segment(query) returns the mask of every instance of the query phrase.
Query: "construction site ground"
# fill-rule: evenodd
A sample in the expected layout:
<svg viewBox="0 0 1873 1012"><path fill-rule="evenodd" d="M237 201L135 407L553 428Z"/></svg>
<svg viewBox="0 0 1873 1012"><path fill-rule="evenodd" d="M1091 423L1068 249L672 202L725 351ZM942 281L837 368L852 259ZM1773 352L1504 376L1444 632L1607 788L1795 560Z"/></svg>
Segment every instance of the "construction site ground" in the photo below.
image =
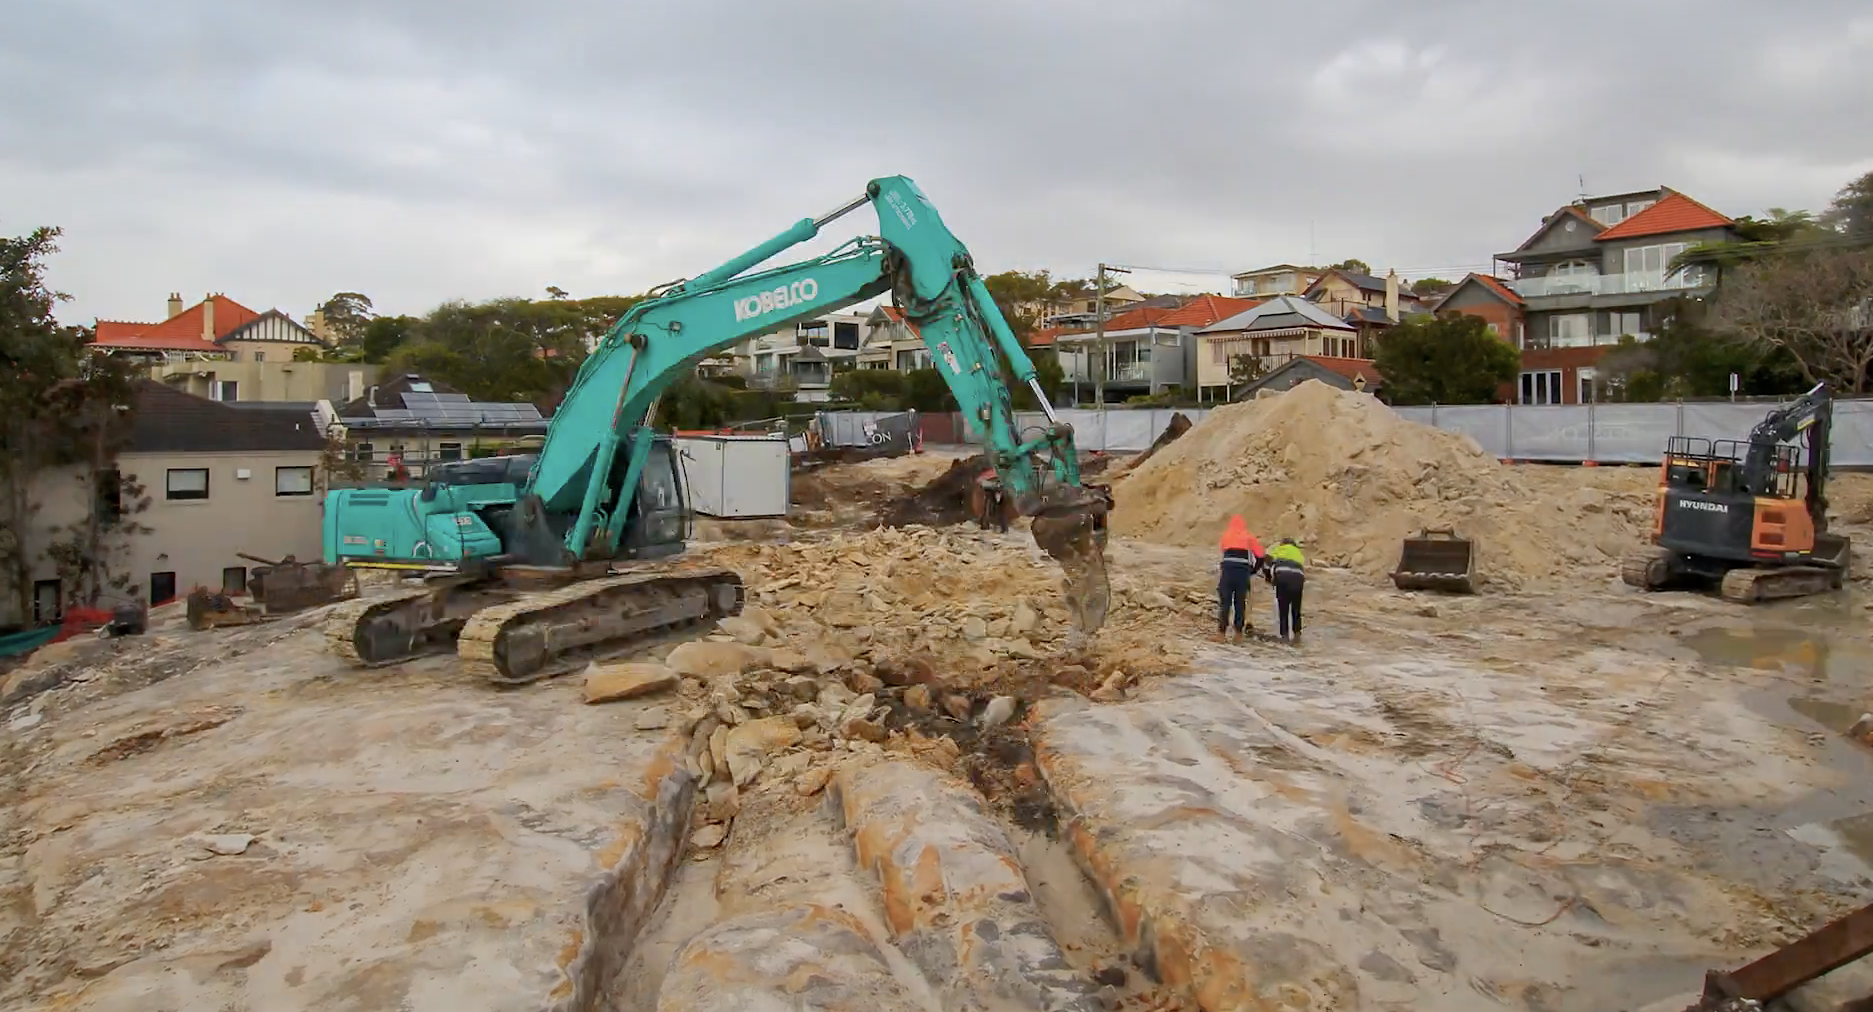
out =
<svg viewBox="0 0 1873 1012"><path fill-rule="evenodd" d="M1569 547L1558 571L1464 597L1401 593L1351 560L1309 574L1304 646L1272 642L1269 589L1250 592L1256 639L1214 642L1215 531L1186 539L1113 536L1111 621L1090 655L1066 655L1055 570L1022 531L880 527L847 503L842 516L696 544L692 555L740 569L751 593L745 616L576 675L506 692L460 680L445 656L367 672L345 668L324 647L318 610L242 628L193 633L165 614L146 637L61 643L0 680L0 1007L24 1010L723 1010L1468 1009L1593 1010L1684 1007L1710 968L1738 965L1868 900L1873 885L1873 751L1845 732L1873 703L1872 597L1859 574L1840 594L1749 609L1693 594L1642 595L1616 580L1622 527ZM1537 500L1596 501L1607 522L1649 511L1653 468L1505 468ZM898 460L833 466L814 478L826 504L841 504L841 483L904 492L948 463ZM1873 482L1851 474L1835 485L1836 513L1861 545L1873 514Z"/></svg>

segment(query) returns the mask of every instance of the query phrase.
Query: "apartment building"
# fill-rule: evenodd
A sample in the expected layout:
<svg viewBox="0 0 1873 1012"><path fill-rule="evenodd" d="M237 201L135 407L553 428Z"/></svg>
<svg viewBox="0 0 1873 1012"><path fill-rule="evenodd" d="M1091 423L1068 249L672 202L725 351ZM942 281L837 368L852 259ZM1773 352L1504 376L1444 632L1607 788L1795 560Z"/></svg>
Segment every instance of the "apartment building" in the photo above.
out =
<svg viewBox="0 0 1873 1012"><path fill-rule="evenodd" d="M1258 298L1262 299L1303 294L1327 272L1319 268L1298 266L1290 264L1278 264L1232 275L1233 295L1239 298Z"/></svg>

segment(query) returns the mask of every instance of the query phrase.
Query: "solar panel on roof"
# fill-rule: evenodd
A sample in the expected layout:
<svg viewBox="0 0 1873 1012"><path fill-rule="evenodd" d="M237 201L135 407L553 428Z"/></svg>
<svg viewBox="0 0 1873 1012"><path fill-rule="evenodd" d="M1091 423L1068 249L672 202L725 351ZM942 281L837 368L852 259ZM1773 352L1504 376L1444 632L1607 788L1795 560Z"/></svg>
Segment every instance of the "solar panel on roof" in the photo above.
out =
<svg viewBox="0 0 1873 1012"><path fill-rule="evenodd" d="M437 393L432 396L439 402L470 402L468 395L456 393Z"/></svg>

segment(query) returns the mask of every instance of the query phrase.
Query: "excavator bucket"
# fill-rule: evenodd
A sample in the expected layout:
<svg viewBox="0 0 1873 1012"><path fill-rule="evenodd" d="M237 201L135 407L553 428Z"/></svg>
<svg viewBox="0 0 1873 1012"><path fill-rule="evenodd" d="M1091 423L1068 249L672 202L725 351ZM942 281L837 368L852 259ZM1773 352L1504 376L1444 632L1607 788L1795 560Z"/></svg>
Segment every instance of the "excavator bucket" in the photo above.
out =
<svg viewBox="0 0 1873 1012"><path fill-rule="evenodd" d="M1100 487L1057 486L1037 510L1033 511L1032 532L1038 546L1062 566L1067 607L1072 619L1072 639L1076 646L1090 639L1103 626L1109 606L1110 590L1104 555L1107 538L1106 517L1111 507L1110 493Z"/></svg>
<svg viewBox="0 0 1873 1012"><path fill-rule="evenodd" d="M300 563L290 556L278 562L262 565L252 570L248 583L249 592L267 615L280 615L358 596L359 590L356 571L342 566L328 565L322 562Z"/></svg>
<svg viewBox="0 0 1873 1012"><path fill-rule="evenodd" d="M1471 540L1457 536L1453 528L1423 528L1414 536L1404 539L1400 560L1392 575L1393 584L1400 590L1428 590L1448 593L1475 594L1474 544Z"/></svg>

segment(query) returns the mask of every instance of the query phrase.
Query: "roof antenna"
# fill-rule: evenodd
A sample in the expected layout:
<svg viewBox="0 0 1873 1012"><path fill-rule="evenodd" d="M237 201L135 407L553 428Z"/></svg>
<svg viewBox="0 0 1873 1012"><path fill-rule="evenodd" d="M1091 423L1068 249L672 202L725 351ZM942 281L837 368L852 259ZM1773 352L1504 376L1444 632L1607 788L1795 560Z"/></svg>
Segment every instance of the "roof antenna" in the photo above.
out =
<svg viewBox="0 0 1873 1012"><path fill-rule="evenodd" d="M1577 175L1579 190L1578 199L1580 203L1585 203L1588 196L1584 180L1584 173Z"/></svg>

